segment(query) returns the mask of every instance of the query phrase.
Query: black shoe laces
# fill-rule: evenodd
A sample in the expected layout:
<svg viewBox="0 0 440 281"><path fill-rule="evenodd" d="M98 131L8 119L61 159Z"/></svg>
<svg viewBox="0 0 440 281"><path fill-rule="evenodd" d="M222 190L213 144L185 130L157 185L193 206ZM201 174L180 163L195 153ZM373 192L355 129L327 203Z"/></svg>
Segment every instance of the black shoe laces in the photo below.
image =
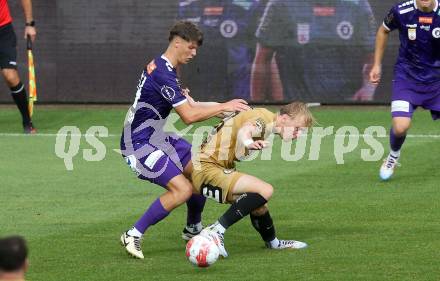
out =
<svg viewBox="0 0 440 281"><path fill-rule="evenodd" d="M141 251L141 247L140 245L141 239L136 237L134 237L134 244L135 248L137 251Z"/></svg>
<svg viewBox="0 0 440 281"><path fill-rule="evenodd" d="M396 160L393 156L389 156L387 160L386 168L387 167L389 169L391 169L393 165L394 166L396 164Z"/></svg>

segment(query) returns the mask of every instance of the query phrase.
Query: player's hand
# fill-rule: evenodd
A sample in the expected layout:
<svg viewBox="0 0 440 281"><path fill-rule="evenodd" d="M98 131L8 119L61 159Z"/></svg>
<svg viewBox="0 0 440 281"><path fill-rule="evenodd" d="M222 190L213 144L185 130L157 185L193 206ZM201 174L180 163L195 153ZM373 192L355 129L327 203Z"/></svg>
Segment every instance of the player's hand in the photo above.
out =
<svg viewBox="0 0 440 281"><path fill-rule="evenodd" d="M241 99L235 99L228 102L224 103L223 104L223 112L235 112L240 111L238 112L249 110L250 108L245 100Z"/></svg>
<svg viewBox="0 0 440 281"><path fill-rule="evenodd" d="M24 39L27 39L28 36L30 36L32 42L34 42L36 37L37 31L36 33L36 28L32 26L26 26L24 32Z"/></svg>
<svg viewBox="0 0 440 281"><path fill-rule="evenodd" d="M251 150L261 150L269 146L269 142L267 141L261 140L257 140L247 146L248 149Z"/></svg>
<svg viewBox="0 0 440 281"><path fill-rule="evenodd" d="M374 98L375 91L377 87L377 84L374 84L370 82L365 82L365 83L354 95L351 100L354 101L372 101Z"/></svg>
<svg viewBox="0 0 440 281"><path fill-rule="evenodd" d="M372 68L369 75L369 79L372 84L376 85L380 82L381 76L381 67L382 66L374 64Z"/></svg>

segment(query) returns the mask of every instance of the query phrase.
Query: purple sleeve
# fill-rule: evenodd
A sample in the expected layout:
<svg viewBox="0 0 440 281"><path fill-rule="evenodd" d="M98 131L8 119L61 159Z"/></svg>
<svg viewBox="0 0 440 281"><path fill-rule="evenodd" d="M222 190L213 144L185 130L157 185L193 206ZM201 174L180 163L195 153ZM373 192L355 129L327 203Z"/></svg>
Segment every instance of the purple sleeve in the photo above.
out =
<svg viewBox="0 0 440 281"><path fill-rule="evenodd" d="M160 92L166 101L170 103L173 107L177 107L187 101L186 97L182 94L181 89L177 82L177 77L174 72L170 71L160 72L156 73L155 79L159 87Z"/></svg>
<svg viewBox="0 0 440 281"><path fill-rule="evenodd" d="M394 6L389 12L385 18L384 17L383 26L389 31L391 31L395 29L398 29L400 26L398 15L397 6Z"/></svg>

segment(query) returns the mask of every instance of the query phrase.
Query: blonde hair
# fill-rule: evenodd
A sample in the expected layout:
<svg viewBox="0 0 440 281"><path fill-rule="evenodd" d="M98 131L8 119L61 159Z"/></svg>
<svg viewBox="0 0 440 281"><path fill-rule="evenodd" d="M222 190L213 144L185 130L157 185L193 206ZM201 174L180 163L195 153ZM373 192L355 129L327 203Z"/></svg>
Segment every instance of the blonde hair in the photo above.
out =
<svg viewBox="0 0 440 281"><path fill-rule="evenodd" d="M280 108L280 115L288 114L287 115L292 118L303 117L304 117L305 126L310 128L311 127L316 123L316 121L308 107L306 103L300 102L294 102L289 104L285 105Z"/></svg>

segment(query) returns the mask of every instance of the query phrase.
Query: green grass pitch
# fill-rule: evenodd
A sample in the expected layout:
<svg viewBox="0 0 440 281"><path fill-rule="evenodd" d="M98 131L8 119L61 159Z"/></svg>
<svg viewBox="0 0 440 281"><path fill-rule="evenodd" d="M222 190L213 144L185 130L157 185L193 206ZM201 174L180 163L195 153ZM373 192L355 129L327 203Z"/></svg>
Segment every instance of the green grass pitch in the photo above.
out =
<svg viewBox="0 0 440 281"><path fill-rule="evenodd" d="M308 243L310 248L300 251L271 251L266 249L247 218L230 228L225 237L230 257L219 261L208 269L194 268L186 259L184 253L185 243L179 238L186 216L186 206L178 208L164 221L150 228L144 238L143 247L146 260L136 260L129 257L119 243L119 235L133 224L149 205L163 191L160 187L138 180L114 150L119 147L119 136L127 106L98 107L35 106L35 122L42 136L22 136L18 111L11 106L1 106L0 111L0 141L2 149L0 167L0 236L19 233L27 238L30 249L30 266L27 280L167 280L366 280L440 280L440 174L439 169L440 137L409 137L403 147L400 166L391 182L381 182L377 174L382 161L366 162L360 158L360 150L368 147L361 138L358 148L344 156L345 164L337 165L334 156L334 136L325 137L322 142L319 160L309 161L310 138L303 160L288 163L280 158L280 141L276 141L271 162L260 160L238 164L241 171L260 177L274 186L275 192L269 204L279 238L297 239ZM73 159L74 170L67 171L62 160L55 155L55 135L61 126L78 126L83 134L92 125L106 126L109 130L110 137L99 139L105 144L107 152L104 161L88 162L82 158L82 150L92 148L82 137L80 153ZM313 112L323 127L353 125L362 133L366 127L375 125L388 128L390 123L389 109L384 107L332 107L328 108L314 108ZM439 124L431 121L428 112L422 111L416 113L410 135L440 135ZM205 225L214 222L227 207L208 200L203 217ZM379 139L388 152L388 138Z"/></svg>

